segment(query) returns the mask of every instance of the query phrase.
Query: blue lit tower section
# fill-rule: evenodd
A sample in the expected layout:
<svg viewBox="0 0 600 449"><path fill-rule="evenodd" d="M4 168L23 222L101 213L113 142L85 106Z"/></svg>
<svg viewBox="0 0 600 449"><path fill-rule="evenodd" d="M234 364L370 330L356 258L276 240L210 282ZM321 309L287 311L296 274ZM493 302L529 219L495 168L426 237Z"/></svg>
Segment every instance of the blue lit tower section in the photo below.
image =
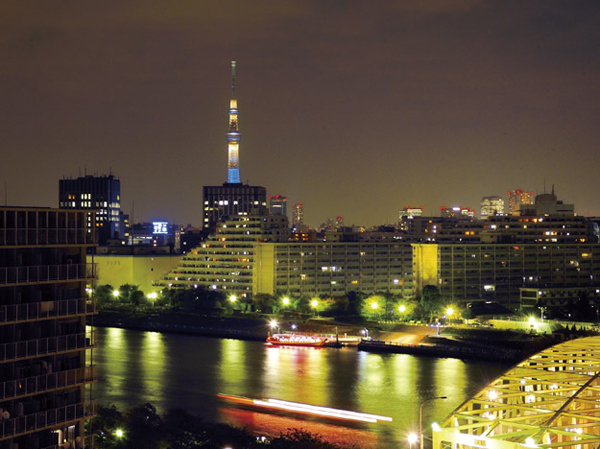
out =
<svg viewBox="0 0 600 449"><path fill-rule="evenodd" d="M227 132L228 154L228 183L236 184L240 184L239 157L239 144L241 139L241 135L238 129L238 114L236 94L235 89L236 61L231 61L232 73L232 97L230 101L229 116L229 131Z"/></svg>

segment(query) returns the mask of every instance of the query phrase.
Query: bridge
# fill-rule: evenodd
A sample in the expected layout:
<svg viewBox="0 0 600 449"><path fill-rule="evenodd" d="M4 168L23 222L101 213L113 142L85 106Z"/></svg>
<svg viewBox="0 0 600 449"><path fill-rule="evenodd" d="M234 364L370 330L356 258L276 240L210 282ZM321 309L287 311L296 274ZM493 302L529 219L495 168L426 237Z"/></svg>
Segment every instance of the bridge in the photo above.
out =
<svg viewBox="0 0 600 449"><path fill-rule="evenodd" d="M600 449L600 337L588 337L569 341L544 350L523 361L492 382L476 395L457 408L442 425L433 429L433 449L460 449L481 448L490 449L555 448Z"/></svg>

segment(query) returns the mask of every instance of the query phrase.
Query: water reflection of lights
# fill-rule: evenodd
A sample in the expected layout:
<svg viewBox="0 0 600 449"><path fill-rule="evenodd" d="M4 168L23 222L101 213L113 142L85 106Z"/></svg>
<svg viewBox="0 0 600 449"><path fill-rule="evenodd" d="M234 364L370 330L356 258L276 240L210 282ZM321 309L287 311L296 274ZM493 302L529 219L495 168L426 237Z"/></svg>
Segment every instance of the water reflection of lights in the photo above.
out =
<svg viewBox="0 0 600 449"><path fill-rule="evenodd" d="M368 429L361 428L366 424L357 422L353 425L360 427L350 426L350 423L343 425L321 421L311 421L293 417L247 409L231 407L222 407L220 410L223 420L234 426L251 429L255 435L265 435L270 438L275 438L287 433L292 429L299 429L309 432L314 435L319 435L323 440L342 447L359 447L365 449L380 449L387 447L378 434Z"/></svg>

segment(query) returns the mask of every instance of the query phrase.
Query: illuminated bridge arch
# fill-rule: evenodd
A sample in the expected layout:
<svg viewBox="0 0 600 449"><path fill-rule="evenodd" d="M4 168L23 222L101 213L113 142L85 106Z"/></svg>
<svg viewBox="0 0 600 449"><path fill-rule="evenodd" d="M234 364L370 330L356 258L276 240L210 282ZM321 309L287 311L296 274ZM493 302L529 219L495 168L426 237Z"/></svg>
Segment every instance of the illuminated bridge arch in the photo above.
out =
<svg viewBox="0 0 600 449"><path fill-rule="evenodd" d="M458 449L479 448L494 449L517 448L560 448L595 449L600 448L600 337L589 337L570 341L551 347L525 360L491 383L471 399L461 405L449 416L444 424L433 432L433 449Z"/></svg>

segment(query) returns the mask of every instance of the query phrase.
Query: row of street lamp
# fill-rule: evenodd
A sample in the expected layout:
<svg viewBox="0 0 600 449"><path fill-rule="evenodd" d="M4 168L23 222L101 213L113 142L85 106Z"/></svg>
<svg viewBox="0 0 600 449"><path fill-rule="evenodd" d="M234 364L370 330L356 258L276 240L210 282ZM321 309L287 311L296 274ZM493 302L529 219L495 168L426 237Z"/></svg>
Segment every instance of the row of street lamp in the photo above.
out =
<svg viewBox="0 0 600 449"><path fill-rule="evenodd" d="M148 300L154 303L158 298L158 292L151 292L146 295ZM448 319L451 319L454 314L454 310L452 307L448 307L445 312ZM316 311L319 305L319 301L317 299L313 299L310 303L311 308L312 308ZM288 296L284 296L281 301L284 306L288 306L291 304L291 300ZM370 308L375 312L379 307L378 301L374 301L370 303ZM230 295L228 299L230 303L235 304L238 300L237 295ZM399 305L398 310L401 315L403 315L406 313L407 309L405 305ZM119 290L115 289L112 293L114 298L118 298L121 294ZM91 294L91 290L89 293Z"/></svg>

